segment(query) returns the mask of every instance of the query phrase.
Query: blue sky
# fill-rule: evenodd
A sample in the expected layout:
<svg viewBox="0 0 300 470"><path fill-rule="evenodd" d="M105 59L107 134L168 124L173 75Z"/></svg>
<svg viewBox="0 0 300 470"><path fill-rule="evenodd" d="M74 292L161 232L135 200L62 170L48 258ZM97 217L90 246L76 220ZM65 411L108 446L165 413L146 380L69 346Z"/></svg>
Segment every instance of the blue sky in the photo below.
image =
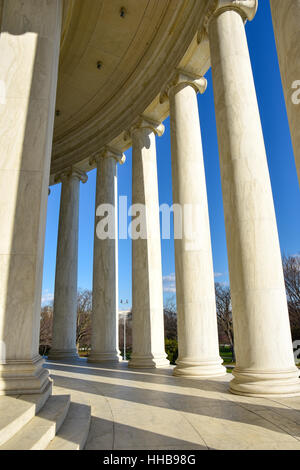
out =
<svg viewBox="0 0 300 470"><path fill-rule="evenodd" d="M246 29L258 100L267 153L282 253L295 254L300 252L300 194L293 154L278 64L270 11L269 2L260 0L258 12L254 20L246 25ZM229 283L219 163L218 158L218 148L214 109L211 70L206 75L208 82L208 88L204 95L198 95L199 113L201 125L209 207L214 267L217 281ZM89 174L89 180L85 185L81 184L80 204L78 288L92 288L95 193L96 173L94 169ZM43 286L43 304L53 299L60 195L60 184L51 188L48 205ZM160 203L172 204L172 189L169 118L164 122L166 129L164 136L157 139L158 182ZM119 299L128 299L131 307L131 240L119 240ZM173 240L162 240L162 263L164 282L164 302L173 301L175 292L174 273L174 253ZM118 167L118 184L119 196L127 196L129 205L131 200L131 149L126 154L127 160L124 165Z"/></svg>

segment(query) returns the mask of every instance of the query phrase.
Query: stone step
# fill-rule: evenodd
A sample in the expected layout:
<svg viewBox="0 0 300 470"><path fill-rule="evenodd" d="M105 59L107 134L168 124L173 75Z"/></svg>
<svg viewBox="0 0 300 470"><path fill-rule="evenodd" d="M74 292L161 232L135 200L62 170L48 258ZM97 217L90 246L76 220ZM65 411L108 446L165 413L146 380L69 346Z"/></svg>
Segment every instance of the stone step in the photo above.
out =
<svg viewBox="0 0 300 470"><path fill-rule="evenodd" d="M43 408L37 415L8 441L4 445L0 446L0 450L41 450L45 449L53 439L63 423L68 412L70 404L70 395L56 395L49 398Z"/></svg>
<svg viewBox="0 0 300 470"><path fill-rule="evenodd" d="M9 440L34 418L38 412L42 409L47 400L51 394L52 388L52 383L49 383L48 387L42 394L38 394L14 396L0 396L0 446L4 444Z"/></svg>
<svg viewBox="0 0 300 470"><path fill-rule="evenodd" d="M86 405L71 402L67 416L61 428L46 450L82 450L85 446L90 428L91 414L91 407Z"/></svg>

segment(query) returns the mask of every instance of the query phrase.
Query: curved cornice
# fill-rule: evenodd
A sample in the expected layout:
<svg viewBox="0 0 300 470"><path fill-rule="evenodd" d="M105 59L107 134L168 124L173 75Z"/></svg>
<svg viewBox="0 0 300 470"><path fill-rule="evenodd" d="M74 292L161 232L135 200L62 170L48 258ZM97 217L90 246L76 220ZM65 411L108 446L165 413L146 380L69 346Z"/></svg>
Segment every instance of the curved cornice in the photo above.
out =
<svg viewBox="0 0 300 470"><path fill-rule="evenodd" d="M69 29L70 31L70 25L72 21L74 14L76 14L75 9L75 0L64 0L63 7L63 14L62 29L61 42L61 46L60 53L62 54L63 48L64 50L65 40L66 39Z"/></svg>
<svg viewBox="0 0 300 470"><path fill-rule="evenodd" d="M159 0L161 7L165 7L164 13L161 17L151 40L139 61L129 75L125 77L120 87L103 105L99 107L86 119L61 133L55 132L51 173L55 173L72 164L80 166L80 162L87 161L90 156L105 146L116 140L124 141L119 136L134 123L138 115L145 113L155 120L164 120L168 114L168 106L159 103L159 95L162 88L170 79L178 66L182 67L185 63L184 56L190 56L192 49L198 48L197 33L201 29L205 16L210 4L210 0L182 0L174 2L170 0ZM64 27L61 52L62 60L67 57L68 41L68 28L73 29L72 22L77 21L74 6L74 0L68 0L68 12L64 16ZM197 71L202 74L206 73L208 60L207 53L209 48L205 47L205 58L200 65L206 69ZM125 143L120 150L126 150ZM155 106L155 114L151 114Z"/></svg>

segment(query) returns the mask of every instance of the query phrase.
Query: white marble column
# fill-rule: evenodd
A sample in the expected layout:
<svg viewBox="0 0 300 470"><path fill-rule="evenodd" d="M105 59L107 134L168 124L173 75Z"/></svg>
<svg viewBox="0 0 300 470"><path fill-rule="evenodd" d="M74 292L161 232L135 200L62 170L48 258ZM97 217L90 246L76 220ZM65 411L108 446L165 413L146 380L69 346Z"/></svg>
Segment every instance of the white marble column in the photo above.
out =
<svg viewBox="0 0 300 470"><path fill-rule="evenodd" d="M0 394L17 394L40 393L51 388L47 370L42 367L43 361L38 352L44 241L54 117L61 27L61 1L57 0L3 0L2 7L0 41L0 80L1 90L0 113L0 348L3 353L0 362Z"/></svg>
<svg viewBox="0 0 300 470"><path fill-rule="evenodd" d="M141 224L139 228L140 232L138 236L134 235L132 242L132 354L129 366L135 368L152 368L166 366L169 362L166 357L164 342L163 294L162 285L161 248L160 236L159 205L156 154L156 134L162 135L165 127L161 124L154 123L145 119L141 119L138 124L131 129L132 149L132 205L137 205L135 214L140 218Z"/></svg>
<svg viewBox="0 0 300 470"><path fill-rule="evenodd" d="M91 163L96 161L97 165L95 234L94 243L93 293L92 327L91 353L88 359L89 362L118 361L122 358L119 351L118 318L118 239L117 170L117 163L125 163L125 155L107 147L98 157L92 159ZM104 221L102 226L100 220Z"/></svg>
<svg viewBox="0 0 300 470"><path fill-rule="evenodd" d="M78 263L78 240L79 206L79 198L80 182L86 183L87 179L87 175L79 169L74 168L70 168L55 177L55 182L62 182L57 249L54 301L53 316L52 345L49 355L49 359L57 360L78 357L76 345L77 307L77 285Z"/></svg>
<svg viewBox="0 0 300 470"><path fill-rule="evenodd" d="M207 84L205 78L191 76L183 71L178 71L175 78L169 85L166 91L170 104L173 199L173 204L180 206L182 213L182 225L181 236L175 240L175 256L176 290L178 325L178 357L174 371L174 375L181 376L204 377L218 376L226 373L226 369L221 365L222 361L219 355L214 279L205 175L197 98L197 92L204 93Z"/></svg>
<svg viewBox="0 0 300 470"><path fill-rule="evenodd" d="M270 0L273 23L279 62L282 81L292 141L299 183L300 185L300 0Z"/></svg>
<svg viewBox="0 0 300 470"><path fill-rule="evenodd" d="M295 395L300 393L299 370L295 367L293 353L280 249L271 186L263 137L244 25L244 20L253 18L256 11L257 1L244 2L220 1L208 24L211 56L223 195L234 327L235 339L236 367L233 372L234 378L231 382L231 391L237 394L255 396Z"/></svg>

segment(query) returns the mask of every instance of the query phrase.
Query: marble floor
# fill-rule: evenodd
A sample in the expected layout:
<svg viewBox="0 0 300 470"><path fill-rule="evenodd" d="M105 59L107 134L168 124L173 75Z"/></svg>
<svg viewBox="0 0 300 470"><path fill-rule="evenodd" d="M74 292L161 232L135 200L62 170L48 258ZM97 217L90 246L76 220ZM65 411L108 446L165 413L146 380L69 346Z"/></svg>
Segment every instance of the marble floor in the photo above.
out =
<svg viewBox="0 0 300 470"><path fill-rule="evenodd" d="M228 392L228 383L231 378L231 374L221 378L208 380L201 380L178 378L172 377L172 367L155 370L129 370L126 363L102 366L87 363L85 359L79 359L75 361L61 362L48 361L45 365L49 370L54 381L54 394L70 394L73 402L92 405L92 417L90 431L86 446L86 450L165 449L187 450L228 449L300 449L300 397L271 399L242 397L233 395Z"/></svg>

